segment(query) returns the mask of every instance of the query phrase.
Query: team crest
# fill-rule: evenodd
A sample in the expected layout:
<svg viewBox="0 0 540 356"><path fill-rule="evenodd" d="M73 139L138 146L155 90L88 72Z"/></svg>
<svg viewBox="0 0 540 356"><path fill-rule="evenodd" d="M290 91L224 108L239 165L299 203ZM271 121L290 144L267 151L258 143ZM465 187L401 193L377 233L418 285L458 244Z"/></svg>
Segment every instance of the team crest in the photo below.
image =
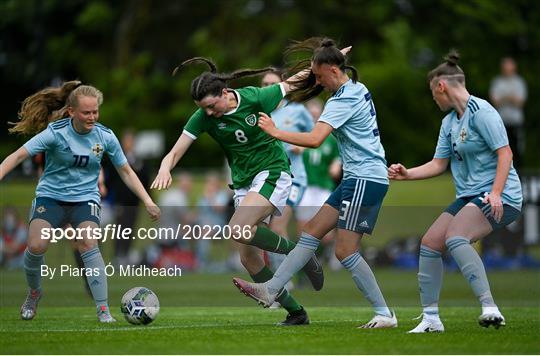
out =
<svg viewBox="0 0 540 356"><path fill-rule="evenodd" d="M255 114L251 114L245 118L245 122L250 126L255 126L257 123L257 118Z"/></svg>
<svg viewBox="0 0 540 356"><path fill-rule="evenodd" d="M92 151L96 157L99 157L104 150L101 144L97 143L93 146Z"/></svg>
<svg viewBox="0 0 540 356"><path fill-rule="evenodd" d="M45 212L46 212L46 210L45 206L42 205L42 206L37 207L36 209L37 213L42 214Z"/></svg>
<svg viewBox="0 0 540 356"><path fill-rule="evenodd" d="M465 142L467 135L467 133L465 129L466 128L462 128L462 129L459 135L460 138L462 143Z"/></svg>

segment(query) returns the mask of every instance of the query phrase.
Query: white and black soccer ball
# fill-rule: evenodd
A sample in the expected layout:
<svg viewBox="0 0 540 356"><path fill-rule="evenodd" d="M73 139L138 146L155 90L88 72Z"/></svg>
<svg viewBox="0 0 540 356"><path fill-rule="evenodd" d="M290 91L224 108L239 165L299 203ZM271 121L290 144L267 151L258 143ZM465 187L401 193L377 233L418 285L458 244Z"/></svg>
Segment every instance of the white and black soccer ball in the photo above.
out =
<svg viewBox="0 0 540 356"><path fill-rule="evenodd" d="M134 324L143 324L145 325L151 323L157 317L160 307L157 295L149 289L144 287L135 287L126 292L123 296L121 302L121 311L128 322Z"/></svg>

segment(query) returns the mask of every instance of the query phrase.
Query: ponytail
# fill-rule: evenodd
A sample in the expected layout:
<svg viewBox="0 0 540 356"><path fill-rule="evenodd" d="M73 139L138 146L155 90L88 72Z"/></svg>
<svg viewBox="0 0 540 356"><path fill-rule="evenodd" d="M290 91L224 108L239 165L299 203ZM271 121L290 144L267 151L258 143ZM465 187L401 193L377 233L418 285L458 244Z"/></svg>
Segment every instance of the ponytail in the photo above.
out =
<svg viewBox="0 0 540 356"><path fill-rule="evenodd" d="M28 134L34 134L40 132L46 128L49 123L62 118L68 117L68 107L78 107L78 96L85 96L96 97L98 100L98 105L102 105L103 95L99 90L91 86L84 85L79 81L69 81L63 83L61 87L49 87L41 90L25 99L18 114L19 121L8 123L14 126L9 129L9 133Z"/></svg>
<svg viewBox="0 0 540 356"><path fill-rule="evenodd" d="M336 46L335 41L329 38L314 37L300 42L296 42L289 46L285 52L285 56L296 55L303 52L307 52L311 55L311 59L302 59L292 63L289 71L292 75L311 68L312 63L318 65L324 64L335 65L343 72L349 70L352 74L352 82L358 82L358 71L352 66L346 64L346 58ZM293 81L287 81L295 88L287 96L288 100L299 102L304 102L320 94L323 90L322 85L316 85L315 76L311 70L308 75Z"/></svg>
<svg viewBox="0 0 540 356"><path fill-rule="evenodd" d="M201 101L207 96L220 96L224 88L227 88L229 81L245 77L248 77L274 71L274 67L268 67L260 69L243 69L237 70L229 74L217 72L217 66L209 59L202 57L194 57L183 62L173 70L173 76L181 69L190 64L201 62L207 64L210 70L202 73L193 80L191 84L191 95L194 101Z"/></svg>

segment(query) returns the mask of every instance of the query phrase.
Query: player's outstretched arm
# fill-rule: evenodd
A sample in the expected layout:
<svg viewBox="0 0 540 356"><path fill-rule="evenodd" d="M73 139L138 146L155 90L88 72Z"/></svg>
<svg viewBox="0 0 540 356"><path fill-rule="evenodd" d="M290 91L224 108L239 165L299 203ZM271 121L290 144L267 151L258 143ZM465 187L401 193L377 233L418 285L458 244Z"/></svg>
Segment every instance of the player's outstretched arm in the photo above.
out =
<svg viewBox="0 0 540 356"><path fill-rule="evenodd" d="M437 176L445 172L448 165L449 160L446 158L435 158L423 165L409 169L408 169L400 163L390 165L388 168L388 178L394 180L416 180L425 179Z"/></svg>
<svg viewBox="0 0 540 356"><path fill-rule="evenodd" d="M23 146L17 150L4 159L4 160L0 165L0 181L10 172L29 156L28 150Z"/></svg>
<svg viewBox="0 0 540 356"><path fill-rule="evenodd" d="M297 146L313 148L318 148L331 133L334 129L329 125L322 122L317 122L311 132L294 132L279 130L275 125L270 116L263 112L259 112L258 126L265 132L271 136L281 141L289 143Z"/></svg>
<svg viewBox="0 0 540 356"><path fill-rule="evenodd" d="M172 177L170 173L172 169L176 166L179 161L183 156L194 140L183 132L176 143L168 154L162 160L158 174L151 185L150 189L156 189L160 190L164 189L168 189L172 182Z"/></svg>
<svg viewBox="0 0 540 356"><path fill-rule="evenodd" d="M127 163L120 167L116 167L117 172L122 180L131 191L143 202L150 217L154 221L158 220L160 216L160 211L159 207L155 204L149 195L140 181L138 177L129 164Z"/></svg>

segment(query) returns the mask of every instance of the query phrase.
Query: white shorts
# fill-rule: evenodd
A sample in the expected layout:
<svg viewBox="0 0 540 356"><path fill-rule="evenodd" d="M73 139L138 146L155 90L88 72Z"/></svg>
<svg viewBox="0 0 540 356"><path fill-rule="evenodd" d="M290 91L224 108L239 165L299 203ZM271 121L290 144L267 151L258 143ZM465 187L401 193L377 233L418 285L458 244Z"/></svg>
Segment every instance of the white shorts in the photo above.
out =
<svg viewBox="0 0 540 356"><path fill-rule="evenodd" d="M248 186L234 190L234 204L236 209L239 206L248 192L255 192L260 194L263 196L276 208L273 214L278 216L281 215L286 205L287 199L289 197L292 181L290 174L286 172L276 172L267 170L259 173L255 176L251 184ZM263 221L269 223L270 216Z"/></svg>
<svg viewBox="0 0 540 356"><path fill-rule="evenodd" d="M299 205L295 209L296 215L298 220L304 221L308 221L315 216L315 215L326 201L332 192L332 191L316 186L308 186L305 191L302 199Z"/></svg>

